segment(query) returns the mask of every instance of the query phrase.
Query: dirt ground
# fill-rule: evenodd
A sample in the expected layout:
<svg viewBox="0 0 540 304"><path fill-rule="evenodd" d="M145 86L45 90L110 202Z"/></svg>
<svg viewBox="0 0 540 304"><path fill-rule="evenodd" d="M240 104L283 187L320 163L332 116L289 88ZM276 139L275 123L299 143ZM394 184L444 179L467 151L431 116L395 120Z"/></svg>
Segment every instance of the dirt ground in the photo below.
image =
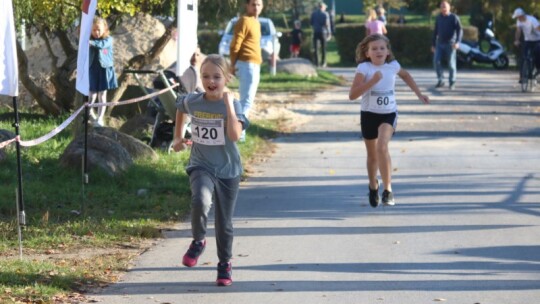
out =
<svg viewBox="0 0 540 304"><path fill-rule="evenodd" d="M255 120L265 119L272 120L279 119L286 122L287 127L282 132L288 132L292 131L297 127L307 122L312 119L312 116L303 114L299 110L316 110L319 106L310 102L314 99L314 94L280 93L259 93L257 96L254 108L250 114L250 119Z"/></svg>

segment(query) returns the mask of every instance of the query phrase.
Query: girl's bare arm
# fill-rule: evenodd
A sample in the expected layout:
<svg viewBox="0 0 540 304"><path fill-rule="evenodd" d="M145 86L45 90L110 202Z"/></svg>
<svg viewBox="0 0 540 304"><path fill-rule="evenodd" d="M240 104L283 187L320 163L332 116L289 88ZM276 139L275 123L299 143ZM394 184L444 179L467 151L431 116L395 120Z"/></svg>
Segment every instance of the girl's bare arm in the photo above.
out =
<svg viewBox="0 0 540 304"><path fill-rule="evenodd" d="M234 94L231 92L225 92L224 95L224 102L226 106L227 114L227 135L231 141L237 141L240 139L242 132L242 123L239 121L234 108Z"/></svg>
<svg viewBox="0 0 540 304"><path fill-rule="evenodd" d="M382 77L382 73L378 70L374 75L369 81L365 82L364 83L365 77L364 75L360 73L356 73L355 77L351 86L349 94L349 98L350 100L354 100L361 96L362 95L377 83Z"/></svg>
<svg viewBox="0 0 540 304"><path fill-rule="evenodd" d="M185 149L187 145L185 145L187 141L183 136L185 132L185 126L184 122L185 122L187 118L186 114L177 110L176 112L175 125L173 138L173 142L172 146L175 151L178 152Z"/></svg>
<svg viewBox="0 0 540 304"><path fill-rule="evenodd" d="M400 78L407 84L416 95L423 103L428 104L429 102L429 97L425 95L422 94L416 83L413 78L406 70L402 69L399 69L401 70L397 73Z"/></svg>

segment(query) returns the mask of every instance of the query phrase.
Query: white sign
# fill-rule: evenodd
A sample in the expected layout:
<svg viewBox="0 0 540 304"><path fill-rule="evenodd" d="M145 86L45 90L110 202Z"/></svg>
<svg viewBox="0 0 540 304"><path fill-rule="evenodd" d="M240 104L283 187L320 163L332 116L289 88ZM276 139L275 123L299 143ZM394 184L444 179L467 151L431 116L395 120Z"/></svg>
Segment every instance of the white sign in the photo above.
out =
<svg viewBox="0 0 540 304"><path fill-rule="evenodd" d="M0 0L0 95L18 96L18 66L15 29L13 15L13 8L11 0Z"/></svg>
<svg viewBox="0 0 540 304"><path fill-rule="evenodd" d="M176 75L182 75L186 69L190 67L190 60L198 44L197 36L198 14L198 0L178 0L177 9L178 7L177 26L177 50Z"/></svg>
<svg viewBox="0 0 540 304"><path fill-rule="evenodd" d="M77 66L76 88L82 95L89 96L89 42L93 24L93 20L95 13L97 4L97 0L82 0L82 14L80 26Z"/></svg>

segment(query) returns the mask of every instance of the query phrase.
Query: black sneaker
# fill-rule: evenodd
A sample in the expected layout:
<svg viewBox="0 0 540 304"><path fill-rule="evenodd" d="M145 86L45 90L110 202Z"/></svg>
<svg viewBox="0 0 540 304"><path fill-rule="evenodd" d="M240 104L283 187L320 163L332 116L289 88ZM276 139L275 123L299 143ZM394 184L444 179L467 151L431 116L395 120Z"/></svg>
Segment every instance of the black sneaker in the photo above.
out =
<svg viewBox="0 0 540 304"><path fill-rule="evenodd" d="M377 186L377 188L376 190L372 190L368 184L369 194L369 202L372 207L375 208L379 205L379 201L380 201L378 192L379 190L379 186ZM378 184L378 182L376 183Z"/></svg>
<svg viewBox="0 0 540 304"><path fill-rule="evenodd" d="M455 90L455 83L450 83L449 88L449 90Z"/></svg>
<svg viewBox="0 0 540 304"><path fill-rule="evenodd" d="M435 85L435 89L436 88L444 87L445 83L442 81L438 81L439 82Z"/></svg>
<svg viewBox="0 0 540 304"><path fill-rule="evenodd" d="M394 206L395 204L393 193L387 190L384 190L382 194L382 203L387 206Z"/></svg>
<svg viewBox="0 0 540 304"><path fill-rule="evenodd" d="M218 271L216 283L219 286L228 286L232 285L232 266L231 262L222 263L220 262L217 267L217 273Z"/></svg>
<svg viewBox="0 0 540 304"><path fill-rule="evenodd" d="M187 266L188 267L192 267L196 265L199 257L201 256L204 251L206 244L206 240L198 241L193 240L189 248L183 257L183 262L182 260L183 265Z"/></svg>

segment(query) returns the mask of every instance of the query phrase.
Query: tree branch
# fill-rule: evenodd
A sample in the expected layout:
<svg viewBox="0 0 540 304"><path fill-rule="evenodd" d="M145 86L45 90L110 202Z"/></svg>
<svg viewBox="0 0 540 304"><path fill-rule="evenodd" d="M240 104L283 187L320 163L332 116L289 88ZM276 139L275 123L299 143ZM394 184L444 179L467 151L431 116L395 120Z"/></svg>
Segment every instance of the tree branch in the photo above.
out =
<svg viewBox="0 0 540 304"><path fill-rule="evenodd" d="M145 66L149 64L161 54L163 50L171 39L172 38L172 34L176 28L177 20L175 19L166 29L164 33L161 37L157 39L153 46L149 51L144 54L137 55L130 59L124 69L141 69ZM121 75L118 78L118 82L119 86L114 92L112 96L112 102L116 102L120 100L121 97L127 88L130 81L133 77L132 74L127 74L122 71ZM113 108L114 107L108 107L107 112L110 114Z"/></svg>
<svg viewBox="0 0 540 304"><path fill-rule="evenodd" d="M51 114L57 116L62 112L62 109L55 104L54 100L47 96L44 90L36 85L29 76L28 69L28 59L21 46L18 40L17 43L17 47L18 65L20 80L28 91L36 100L40 107L44 110L46 114Z"/></svg>

